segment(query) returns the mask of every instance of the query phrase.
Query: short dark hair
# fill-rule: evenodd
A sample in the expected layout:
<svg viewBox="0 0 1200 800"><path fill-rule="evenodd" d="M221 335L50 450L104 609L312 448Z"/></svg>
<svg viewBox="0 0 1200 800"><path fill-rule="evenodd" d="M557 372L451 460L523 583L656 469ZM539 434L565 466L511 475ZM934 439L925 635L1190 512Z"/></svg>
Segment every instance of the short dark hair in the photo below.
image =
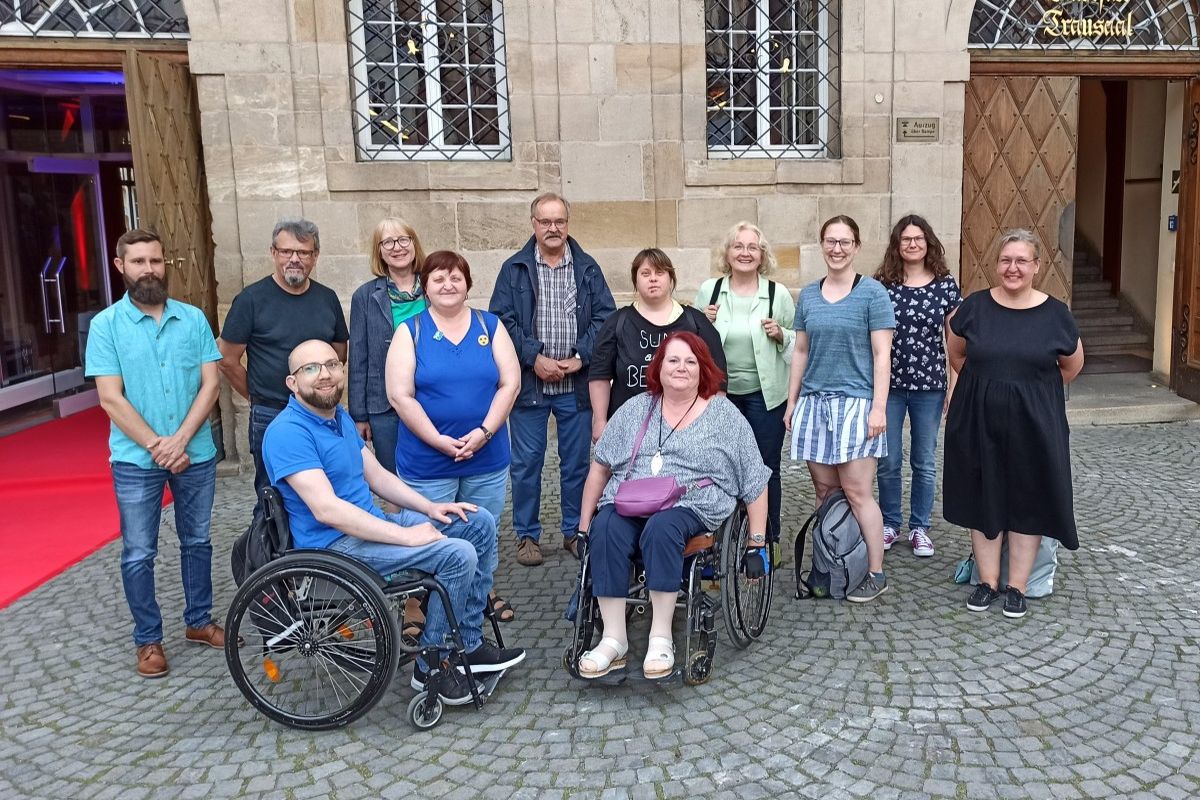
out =
<svg viewBox="0 0 1200 800"><path fill-rule="evenodd" d="M715 362L707 345L698 334L687 331L677 331L667 336L654 353L646 373L647 390L653 395L661 395L663 391L661 373L667 347L673 341L680 341L688 346L696 357L699 369L699 379L698 392L701 397L710 398L720 390L725 374Z"/></svg>
<svg viewBox="0 0 1200 800"><path fill-rule="evenodd" d="M632 287L636 290L637 275L642 265L646 262L656 270L665 272L669 275L673 290L677 284L677 277L675 268L670 259L664 251L658 248L647 248L638 252L632 262L630 274Z"/></svg>
<svg viewBox="0 0 1200 800"><path fill-rule="evenodd" d="M854 236L854 241L857 246L861 244L860 230L856 221L852 218L846 215L839 214L825 221L821 226L819 239L823 240L828 227L834 224L845 224L851 229Z"/></svg>
<svg viewBox="0 0 1200 800"><path fill-rule="evenodd" d="M116 246L116 257L123 259L126 251L130 245L141 243L149 243L156 242L162 245L162 241L159 235L151 229L134 228L121 235L117 241Z"/></svg>
<svg viewBox="0 0 1200 800"><path fill-rule="evenodd" d="M473 285L470 266L464 257L456 252L448 250L439 250L428 255L425 259L423 267L419 275L420 284L423 292L426 291L428 280L432 273L443 270L448 271L458 270L464 276L468 291Z"/></svg>

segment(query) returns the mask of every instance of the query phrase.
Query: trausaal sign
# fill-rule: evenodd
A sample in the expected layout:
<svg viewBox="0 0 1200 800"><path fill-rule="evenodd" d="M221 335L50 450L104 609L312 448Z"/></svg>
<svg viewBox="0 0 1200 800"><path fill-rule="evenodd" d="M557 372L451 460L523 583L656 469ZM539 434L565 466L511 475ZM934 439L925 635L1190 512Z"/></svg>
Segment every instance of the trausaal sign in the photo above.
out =
<svg viewBox="0 0 1200 800"><path fill-rule="evenodd" d="M1116 2L1112 0L1070 0L1066 3L1061 0L1049 0L1048 7L1043 13L1039 27L1040 33L1046 37L1061 39L1083 39L1104 40L1119 39L1130 40L1133 35L1133 13L1125 9L1133 4L1127 0ZM1069 4L1070 10L1063 7Z"/></svg>

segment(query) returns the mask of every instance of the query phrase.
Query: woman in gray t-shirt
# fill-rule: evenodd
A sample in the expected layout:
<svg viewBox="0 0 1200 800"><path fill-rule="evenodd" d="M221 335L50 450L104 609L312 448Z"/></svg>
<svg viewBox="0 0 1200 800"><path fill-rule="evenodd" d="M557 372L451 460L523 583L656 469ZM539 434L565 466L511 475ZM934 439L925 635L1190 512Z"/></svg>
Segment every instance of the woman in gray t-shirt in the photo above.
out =
<svg viewBox="0 0 1200 800"><path fill-rule="evenodd" d="M587 532L593 588L604 624L604 636L596 647L580 656L579 676L591 679L625 667L628 644L625 621L625 606L632 556L640 548L652 607L651 629L643 670L647 679L670 676L675 662L671 626L683 568L683 550L688 538L715 529L732 513L739 499L747 504L749 534L745 565L749 578L765 575L767 553L765 545L767 506L766 488L771 474L761 458L750 426L732 403L718 394L723 377L702 339L692 332L677 332L666 337L647 369L647 392L631 398L612 416L595 448L594 459L584 487L580 529ZM618 515L614 501L618 487L625 478L672 477L683 486L707 479L712 483L689 491L672 507L643 519ZM633 454L635 440L644 426L645 432L635 460Z"/></svg>

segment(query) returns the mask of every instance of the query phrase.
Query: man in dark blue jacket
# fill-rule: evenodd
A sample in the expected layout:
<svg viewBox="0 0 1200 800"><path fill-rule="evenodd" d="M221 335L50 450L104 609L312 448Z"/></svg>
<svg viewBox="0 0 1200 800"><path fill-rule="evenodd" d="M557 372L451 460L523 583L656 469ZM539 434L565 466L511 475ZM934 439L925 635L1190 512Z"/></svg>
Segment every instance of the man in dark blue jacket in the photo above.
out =
<svg viewBox="0 0 1200 800"><path fill-rule="evenodd" d="M588 469L591 417L586 376L596 334L607 317L615 310L614 300L599 266L568 234L570 204L557 193L543 193L530 204L533 235L525 246L502 265L489 307L505 324L522 365L522 388L509 419L512 453L511 470L514 526L518 539L518 562L528 567L543 563L539 541L542 530L540 515L541 482L550 413L555 415L560 463L560 489L564 548L577 557L575 546L583 483Z"/></svg>

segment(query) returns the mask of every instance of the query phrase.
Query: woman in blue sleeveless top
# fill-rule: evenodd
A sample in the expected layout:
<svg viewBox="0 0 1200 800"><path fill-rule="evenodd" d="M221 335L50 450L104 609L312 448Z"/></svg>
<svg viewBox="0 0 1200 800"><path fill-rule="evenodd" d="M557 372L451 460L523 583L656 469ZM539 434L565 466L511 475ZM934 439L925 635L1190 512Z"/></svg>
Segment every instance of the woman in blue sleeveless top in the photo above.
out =
<svg viewBox="0 0 1200 800"><path fill-rule="evenodd" d="M465 300L472 284L470 267L462 256L449 250L429 254L419 278L429 307L399 326L387 356L386 381L389 398L400 418L395 455L397 474L411 487L433 502L469 502L489 511L498 521L503 511L510 458L507 420L520 387L520 367L511 339L496 315L468 307ZM506 620L513 614L507 603L493 599L494 609Z"/></svg>

